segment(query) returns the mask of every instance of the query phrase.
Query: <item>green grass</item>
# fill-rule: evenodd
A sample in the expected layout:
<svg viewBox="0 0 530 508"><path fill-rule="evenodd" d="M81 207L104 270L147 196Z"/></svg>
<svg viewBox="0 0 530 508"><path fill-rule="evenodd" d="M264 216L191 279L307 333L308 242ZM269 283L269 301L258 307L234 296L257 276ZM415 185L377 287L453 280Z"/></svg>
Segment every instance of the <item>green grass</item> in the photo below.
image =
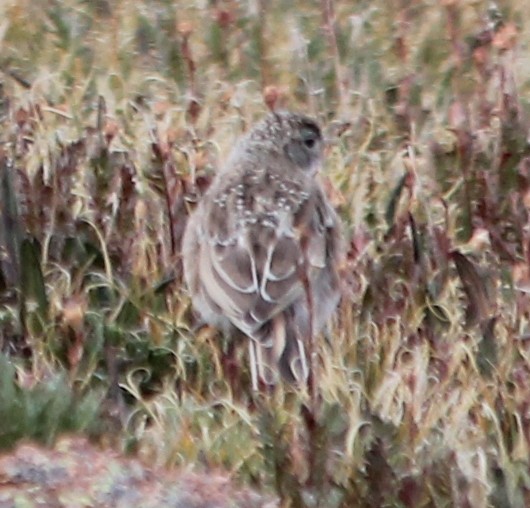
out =
<svg viewBox="0 0 530 508"><path fill-rule="evenodd" d="M50 442L63 431L87 431L160 465L221 466L245 484L277 494L285 507L405 506L522 506L530 503L529 451L530 181L528 131L530 80L528 2L505 1L496 8L486 1L305 2L43 1L17 0L0 5L0 224L1 420L21 423L15 432L0 425L0 446L11 446L23 435ZM245 346L196 323L182 280L179 245L187 216L236 138L267 111L266 103L307 112L322 121L330 142L324 178L345 225L350 250L343 271L343 298L327 340L321 340L318 399L284 388L269 397L251 393Z"/></svg>

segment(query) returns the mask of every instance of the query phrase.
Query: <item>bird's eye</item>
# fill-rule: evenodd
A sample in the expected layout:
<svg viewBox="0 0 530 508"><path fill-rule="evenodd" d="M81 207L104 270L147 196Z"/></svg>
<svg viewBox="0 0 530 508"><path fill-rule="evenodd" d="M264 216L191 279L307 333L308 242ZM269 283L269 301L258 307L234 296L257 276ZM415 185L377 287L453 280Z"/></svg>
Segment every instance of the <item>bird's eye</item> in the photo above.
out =
<svg viewBox="0 0 530 508"><path fill-rule="evenodd" d="M301 168L312 168L320 156L320 142L322 138L320 130L316 124L308 121L298 127L285 145L284 150L289 159Z"/></svg>
<svg viewBox="0 0 530 508"><path fill-rule="evenodd" d="M301 130L301 138L303 143L307 148L312 149L314 148L317 142L320 137L320 132L314 128L307 126Z"/></svg>
<svg viewBox="0 0 530 508"><path fill-rule="evenodd" d="M309 148L313 148L315 144L316 140L312 138L308 138L304 140L304 142L305 146Z"/></svg>

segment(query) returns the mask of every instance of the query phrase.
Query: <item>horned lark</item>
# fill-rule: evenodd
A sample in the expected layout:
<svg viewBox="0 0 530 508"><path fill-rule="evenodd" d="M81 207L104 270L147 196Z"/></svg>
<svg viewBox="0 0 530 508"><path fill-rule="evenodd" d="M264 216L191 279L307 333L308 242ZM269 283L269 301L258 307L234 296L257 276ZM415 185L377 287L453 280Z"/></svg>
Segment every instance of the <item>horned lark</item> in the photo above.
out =
<svg viewBox="0 0 530 508"><path fill-rule="evenodd" d="M323 140L320 128L312 118L289 112L276 112L268 115L238 142L188 222L183 241L183 260L185 277L194 307L206 322L225 330L234 325L249 337L252 384L257 389L259 379L268 384L276 384L279 372L287 381L304 381L310 372L306 355L307 344L323 327L339 302L339 279L337 271L342 255L341 229L339 221L316 177L321 166L323 154Z"/></svg>

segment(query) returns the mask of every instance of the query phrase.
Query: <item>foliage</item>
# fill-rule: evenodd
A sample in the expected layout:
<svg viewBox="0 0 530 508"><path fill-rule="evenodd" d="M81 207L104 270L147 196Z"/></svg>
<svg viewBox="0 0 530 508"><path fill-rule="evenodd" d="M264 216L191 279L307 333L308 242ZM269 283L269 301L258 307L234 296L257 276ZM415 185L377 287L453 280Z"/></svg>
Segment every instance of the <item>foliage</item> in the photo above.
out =
<svg viewBox="0 0 530 508"><path fill-rule="evenodd" d="M529 506L530 378L529 356L530 274L530 150L528 132L530 74L526 1L486 2L481 0L334 2L139 1L14 0L0 4L0 197L0 346L12 365L41 384L51 375L62 376L56 397L68 392L76 418L93 418L81 409L83 398L103 394L98 431L155 464L222 466L247 484L275 492L287 507L403 506ZM269 108L287 107L312 113L324 123L329 141L324 182L344 221L348 255L343 268L343 298L334 323L320 344L316 394L281 386L271 394L251 393L244 342L199 325L191 311L182 280L179 246L186 218L236 138ZM29 397L9 370L0 387L0 413L10 413L20 400L28 400L23 434L50 440L54 423L31 420L30 409L46 398Z"/></svg>

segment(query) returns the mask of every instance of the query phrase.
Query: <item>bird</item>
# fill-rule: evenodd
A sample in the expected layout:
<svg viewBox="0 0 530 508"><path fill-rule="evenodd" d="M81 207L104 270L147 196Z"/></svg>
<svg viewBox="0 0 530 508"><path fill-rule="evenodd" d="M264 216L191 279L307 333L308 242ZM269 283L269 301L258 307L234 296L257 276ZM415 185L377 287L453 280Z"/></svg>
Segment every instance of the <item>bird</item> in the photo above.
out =
<svg viewBox="0 0 530 508"><path fill-rule="evenodd" d="M308 345L322 330L336 309L340 298L340 266L343 255L343 243L341 222L324 191L318 177L323 164L325 142L319 124L309 116L289 111L275 111L268 114L237 141L187 222L182 243L182 258L185 282L191 297L192 305L204 322L228 333L234 327L249 338L250 373L253 389L258 389L259 381L274 386L282 379L289 383L304 383L309 377Z"/></svg>

